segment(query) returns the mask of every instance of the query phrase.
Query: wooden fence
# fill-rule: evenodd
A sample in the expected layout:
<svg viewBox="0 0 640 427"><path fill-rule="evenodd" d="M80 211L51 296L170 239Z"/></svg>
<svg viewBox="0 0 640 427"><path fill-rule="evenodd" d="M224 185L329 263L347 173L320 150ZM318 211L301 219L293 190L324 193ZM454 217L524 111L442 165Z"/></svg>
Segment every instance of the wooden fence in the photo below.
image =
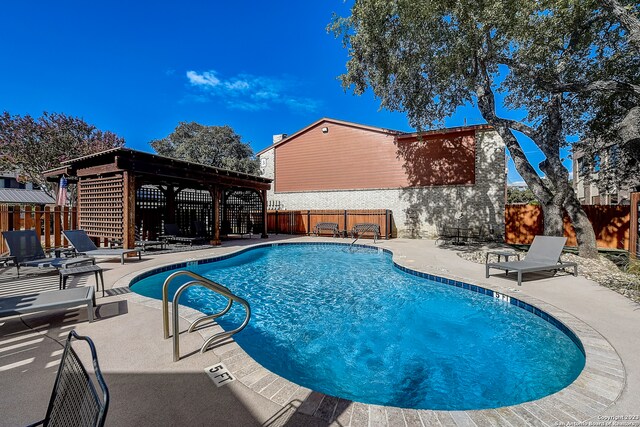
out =
<svg viewBox="0 0 640 427"><path fill-rule="evenodd" d="M631 218L630 223L630 234L629 251L632 257L637 258L638 254L640 251L640 192L631 193L630 202L631 200L630 207L631 210L630 215Z"/></svg>
<svg viewBox="0 0 640 427"><path fill-rule="evenodd" d="M630 234L630 206L602 205L582 205L594 228L598 248L629 250ZM534 205L505 205L505 241L510 244L531 244L535 235L543 234L543 213L541 207ZM566 213L564 219L564 235L567 239L567 246L577 246L575 231Z"/></svg>
<svg viewBox="0 0 640 427"><path fill-rule="evenodd" d="M381 237L388 239L397 235L393 220L392 211L382 209L380 210L279 210L267 212L267 227L268 233L277 234L287 234L310 235L313 231L315 225L321 222L332 222L338 224L339 231L348 233L356 223L373 223L380 226Z"/></svg>
<svg viewBox="0 0 640 427"><path fill-rule="evenodd" d="M49 249L55 247L60 247L69 245L62 234L62 230L77 229L77 215L76 208L62 207L56 207L52 209L48 207L42 209L29 206L17 206L0 205L0 231L4 231L25 230L34 229L36 233L41 239L44 248ZM4 239L0 236L0 253L8 252L8 248Z"/></svg>

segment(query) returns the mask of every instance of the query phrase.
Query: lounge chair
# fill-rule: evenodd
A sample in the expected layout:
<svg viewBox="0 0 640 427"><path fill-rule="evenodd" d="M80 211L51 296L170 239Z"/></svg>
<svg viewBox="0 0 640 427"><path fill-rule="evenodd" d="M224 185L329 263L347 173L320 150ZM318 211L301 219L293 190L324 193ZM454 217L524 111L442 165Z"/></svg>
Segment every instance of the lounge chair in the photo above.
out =
<svg viewBox="0 0 640 427"><path fill-rule="evenodd" d="M183 243L187 244L192 245L197 242L201 242L206 241L206 237L202 236L194 237L184 236L177 225L177 224L166 223L164 226L164 230L165 232L161 239L167 242Z"/></svg>
<svg viewBox="0 0 640 427"><path fill-rule="evenodd" d="M95 305L95 294L92 286L86 287L82 287L43 292L11 297L0 298L0 317L3 317L49 310L66 309L83 305L87 307L88 320L92 322L94 317L93 308Z"/></svg>
<svg viewBox="0 0 640 427"><path fill-rule="evenodd" d="M142 234L137 226L135 228L135 247L141 247L143 251L146 251L148 247L159 246L163 250L166 243L165 241L161 241L147 240L143 238ZM109 241L109 248L121 248L123 244L122 239L114 239Z"/></svg>
<svg viewBox="0 0 640 427"><path fill-rule="evenodd" d="M39 238L34 230L19 230L15 231L4 231L2 234L9 248L9 255L6 259L14 262L17 269L18 278L20 273L20 267L33 267L44 268L51 267L59 269L74 264L94 262L93 259L85 257L74 258L52 257L46 257Z"/></svg>
<svg viewBox="0 0 640 427"><path fill-rule="evenodd" d="M486 277L489 278L489 269L491 268L504 270L507 274L511 271L517 271L517 280L518 286L521 286L522 278L522 273L542 271L555 271L568 268L573 266L573 275L577 277L577 264L574 262L562 262L560 258L562 251L567 239L564 237L542 236L535 236L534 240L523 260L507 262L491 263L486 263Z"/></svg>
<svg viewBox="0 0 640 427"><path fill-rule="evenodd" d="M156 246L160 246L160 249L164 249L165 243L164 241L160 241L150 240L144 239L140 230L136 225L135 230L135 247L142 247L144 252L149 247Z"/></svg>
<svg viewBox="0 0 640 427"><path fill-rule="evenodd" d="M141 261L141 249L137 248L131 249L116 249L98 248L89 237L84 230L64 230L63 233L74 248L77 253L87 255L92 257L111 258L120 257L121 261L121 264L124 264L125 255L131 253L138 253L138 257Z"/></svg>
<svg viewBox="0 0 640 427"><path fill-rule="evenodd" d="M109 392L99 366L95 347L91 339L87 337L81 336L72 330L68 335L47 410L45 418L29 427L40 425L47 426L53 425L68 426L85 426L100 427L104 426L109 404ZM101 391L101 397L97 392L96 388L84 365L72 346L72 338L85 341L89 347L96 380Z"/></svg>

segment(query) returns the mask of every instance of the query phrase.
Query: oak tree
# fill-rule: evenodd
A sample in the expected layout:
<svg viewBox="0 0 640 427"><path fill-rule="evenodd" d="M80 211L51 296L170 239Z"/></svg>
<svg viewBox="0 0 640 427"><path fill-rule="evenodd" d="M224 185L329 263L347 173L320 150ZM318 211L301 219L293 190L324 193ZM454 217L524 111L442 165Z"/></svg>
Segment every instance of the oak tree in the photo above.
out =
<svg viewBox="0 0 640 427"><path fill-rule="evenodd" d="M259 174L259 162L255 159L253 151L249 144L242 142L241 137L229 126L207 126L194 122L180 122L173 132L164 138L151 141L151 145L158 154L202 164L255 175Z"/></svg>
<svg viewBox="0 0 640 427"><path fill-rule="evenodd" d="M638 84L637 72L640 59L630 47L629 34L618 15L595 0L549 0L534 2L511 0L458 1L436 0L425 1L399 0L394 1L356 0L348 17L334 17L330 28L343 42L350 55L346 72L341 78L344 86L361 95L369 86L379 99L383 108L406 112L411 125L421 130L440 124L459 107L469 104L476 105L483 117L503 139L518 171L542 206L546 235L563 235L563 208L567 212L576 230L580 254L587 257L598 256L593 229L570 184L568 172L562 162L561 149L568 146L567 136L585 132L589 122L596 114L590 96L596 88L589 88L589 84L601 81L604 76L625 86ZM517 136L524 137L534 142L546 158L537 166L547 179L543 179L528 159ZM633 4L629 2L623 8L633 16L637 16L637 9L626 7ZM618 70L613 65L626 60L628 65ZM603 97L602 103L612 102Z"/></svg>

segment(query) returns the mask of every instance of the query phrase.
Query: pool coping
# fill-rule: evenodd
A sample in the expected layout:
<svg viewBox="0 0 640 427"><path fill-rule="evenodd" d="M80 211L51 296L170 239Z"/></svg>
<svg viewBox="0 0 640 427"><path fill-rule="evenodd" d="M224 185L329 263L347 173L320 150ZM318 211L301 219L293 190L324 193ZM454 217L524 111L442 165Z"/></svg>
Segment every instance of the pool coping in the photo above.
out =
<svg viewBox="0 0 640 427"><path fill-rule="evenodd" d="M505 291L487 283L470 280L439 271L436 275L431 272L405 266L397 258L392 250L368 245L355 245L389 253L396 267L410 274L435 280L445 284L478 292L478 288L492 292L494 298L502 298L547 320L540 314L547 313L567 329L550 322L568 335L577 337L586 357L584 368L576 380L562 390L540 399L515 405L493 409L451 411L410 409L359 403L320 393L298 385L277 375L258 364L233 340L230 345L210 349L224 363L232 374L245 386L287 410L315 417L327 422L335 422L341 425L374 425L380 423L411 425L451 424L506 425L537 424L541 423L551 425L569 422L579 423L594 419L614 403L620 396L626 384L626 371L618 354L608 341L594 329L574 316L548 303L530 296L516 295L517 291ZM206 256L144 269L122 277L114 283L114 287L127 287L136 281L155 273L194 264L203 264L229 258L259 247L267 247L277 245L345 245L345 243L322 242L295 242L261 243L244 247L220 256ZM161 301L133 293L121 295L132 302L161 310ZM203 315L200 311L181 305L180 316L190 322ZM217 330L208 329L206 334L198 330L204 340Z"/></svg>

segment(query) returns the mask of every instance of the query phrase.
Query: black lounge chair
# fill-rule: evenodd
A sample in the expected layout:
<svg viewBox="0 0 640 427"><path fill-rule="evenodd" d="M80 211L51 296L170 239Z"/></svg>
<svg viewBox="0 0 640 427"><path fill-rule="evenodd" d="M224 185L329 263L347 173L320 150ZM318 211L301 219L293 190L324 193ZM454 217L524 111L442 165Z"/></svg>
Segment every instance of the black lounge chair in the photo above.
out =
<svg viewBox="0 0 640 427"><path fill-rule="evenodd" d="M143 251L146 251L148 247L159 246L163 250L166 243L165 241L157 241L144 239L138 227L136 225L135 230L135 247L141 247ZM109 241L110 248L122 248L123 243L122 239L115 239Z"/></svg>
<svg viewBox="0 0 640 427"><path fill-rule="evenodd" d="M89 237L84 230L64 230L63 233L74 248L77 253L87 255L92 257L113 258L120 257L121 261L121 264L124 264L125 255L129 253L137 253L140 261L141 259L141 249L137 248L131 249L116 249L98 248Z"/></svg>
<svg viewBox="0 0 640 427"><path fill-rule="evenodd" d="M164 226L164 230L165 232L161 239L167 242L172 243L182 243L192 245L198 242L202 242L206 241L206 237L202 236L194 237L184 236L180 230L177 224L167 223Z"/></svg>
<svg viewBox="0 0 640 427"><path fill-rule="evenodd" d="M6 259L13 262L17 269L18 278L20 274L20 267L33 267L44 268L51 267L59 269L69 265L90 262L94 262L93 259L85 257L74 258L52 257L46 257L39 238L34 230L19 230L15 231L4 231L2 234L9 248L9 255Z"/></svg>
<svg viewBox="0 0 640 427"><path fill-rule="evenodd" d="M135 228L135 247L142 247L143 251L146 251L147 247L160 246L160 249L164 249L165 243L164 241L147 240L143 238L142 234L137 226Z"/></svg>
<svg viewBox="0 0 640 427"><path fill-rule="evenodd" d="M104 426L109 404L109 392L99 366L95 347L91 339L87 337L78 335L73 329L68 335L46 414L44 419L29 426L85 426L100 427ZM95 374L98 385L101 390L100 396L93 382L82 362L73 348L72 339L85 341L89 347Z"/></svg>
<svg viewBox="0 0 640 427"><path fill-rule="evenodd" d="M518 286L521 286L522 278L522 273L544 271L555 271L572 267L574 276L577 276L577 264L574 262L562 262L560 258L567 239L564 237L542 236L536 236L523 260L506 262L490 263L486 263L486 278L489 278L489 269L491 268L504 270L507 274L511 271L517 271L517 280Z"/></svg>

